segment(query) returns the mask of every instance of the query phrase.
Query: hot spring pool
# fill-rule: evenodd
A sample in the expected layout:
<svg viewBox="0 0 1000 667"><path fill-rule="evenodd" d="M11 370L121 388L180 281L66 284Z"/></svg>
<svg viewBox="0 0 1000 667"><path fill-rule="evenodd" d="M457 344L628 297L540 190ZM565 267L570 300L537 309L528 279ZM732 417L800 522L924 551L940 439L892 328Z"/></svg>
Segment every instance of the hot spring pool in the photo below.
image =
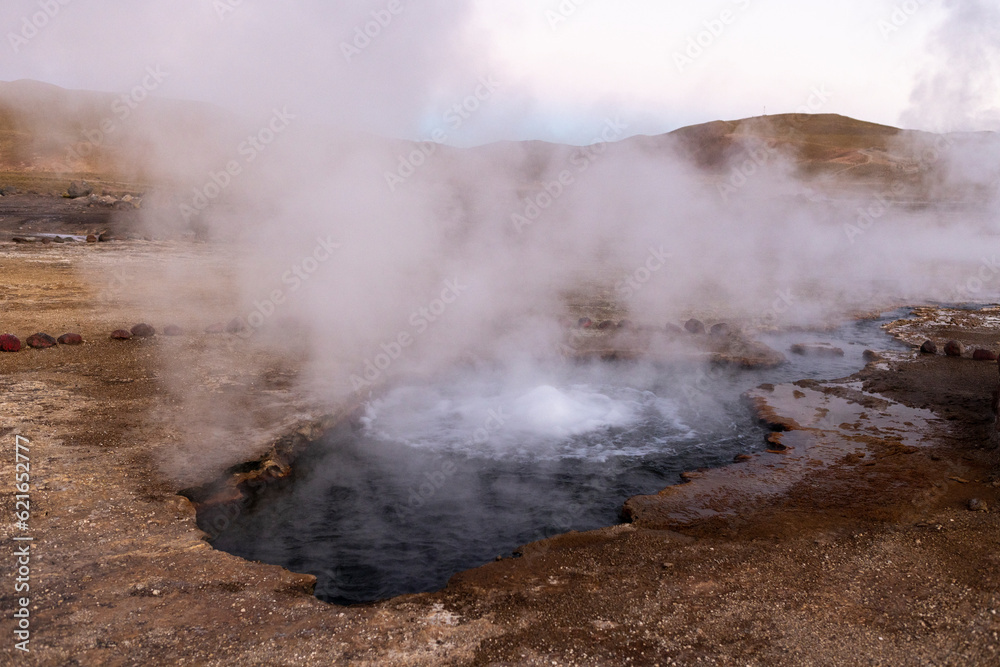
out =
<svg viewBox="0 0 1000 667"><path fill-rule="evenodd" d="M272 491L213 541L215 547L237 555L317 575L317 596L332 603L349 604L441 588L453 574L511 553L520 545L571 530L588 530L617 523L624 500L636 494L653 493L677 481L681 471L727 464L736 454L763 449L765 434L739 396L760 383L844 377L862 368L864 349L887 350L903 347L880 331L881 324L907 316L898 310L879 320L851 323L830 334L786 334L762 339L788 356L789 363L768 371L711 370L703 367L625 363L576 364L558 361L545 366L470 365L416 384L400 385L367 405L360 429L338 428L297 461L294 480L283 489ZM791 343L832 342L846 351L843 358L816 358L786 354Z"/></svg>

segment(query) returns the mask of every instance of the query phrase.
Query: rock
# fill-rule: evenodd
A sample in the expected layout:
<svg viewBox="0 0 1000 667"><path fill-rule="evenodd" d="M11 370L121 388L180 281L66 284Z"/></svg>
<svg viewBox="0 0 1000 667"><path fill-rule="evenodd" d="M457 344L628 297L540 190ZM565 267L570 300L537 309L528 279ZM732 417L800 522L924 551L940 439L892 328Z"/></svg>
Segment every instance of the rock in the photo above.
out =
<svg viewBox="0 0 1000 667"><path fill-rule="evenodd" d="M17 188L10 186L0 187L0 196L8 196L18 194Z"/></svg>
<svg viewBox="0 0 1000 667"><path fill-rule="evenodd" d="M55 338L45 333L40 332L29 336L26 340L26 344L30 347L36 349L46 349L54 347L58 344Z"/></svg>
<svg viewBox="0 0 1000 667"><path fill-rule="evenodd" d="M598 324L596 328L599 330L606 330L614 327L615 326L613 322L609 320L604 320Z"/></svg>
<svg viewBox="0 0 1000 667"><path fill-rule="evenodd" d="M226 325L222 323L216 323L209 326L205 329L205 333L210 334L219 334L224 333L226 329Z"/></svg>
<svg viewBox="0 0 1000 667"><path fill-rule="evenodd" d="M155 329L151 326L143 322L132 327L131 334L136 337L143 338L153 337L156 333Z"/></svg>
<svg viewBox="0 0 1000 667"><path fill-rule="evenodd" d="M711 336L716 337L722 337L732 335L733 331L729 324L723 323L717 323L711 327L709 331Z"/></svg>
<svg viewBox="0 0 1000 667"><path fill-rule="evenodd" d="M82 344L83 340L81 335L76 333L66 333L59 337L57 340L58 343L64 345L69 345L73 346Z"/></svg>
<svg viewBox="0 0 1000 667"><path fill-rule="evenodd" d="M9 334L0 335L0 352L19 352L21 349L21 342L15 335Z"/></svg>
<svg viewBox="0 0 1000 667"><path fill-rule="evenodd" d="M829 343L813 343L809 344L796 344L791 346L790 351L794 354L805 356L840 357L844 356L844 350Z"/></svg>
<svg viewBox="0 0 1000 667"><path fill-rule="evenodd" d="M86 242L88 243L97 243L99 238L95 235L91 234L86 236Z"/></svg>
<svg viewBox="0 0 1000 667"><path fill-rule="evenodd" d="M983 349L976 349L973 353L973 359L977 361L997 361L998 357L997 353L989 350Z"/></svg>
<svg viewBox="0 0 1000 667"><path fill-rule="evenodd" d="M944 350L945 354L950 357L961 357L964 351L964 346L959 342L955 340L951 340L946 343Z"/></svg>
<svg viewBox="0 0 1000 667"><path fill-rule="evenodd" d="M685 332L683 328L671 323L665 324L665 331L668 335L672 335L674 336L682 334Z"/></svg>
<svg viewBox="0 0 1000 667"><path fill-rule="evenodd" d="M132 338L132 334L128 330L121 329L113 331L110 335L111 339L118 340L128 340Z"/></svg>
<svg viewBox="0 0 1000 667"><path fill-rule="evenodd" d="M93 193L93 187L86 183L86 181L73 181L67 190L66 197L73 198L87 197Z"/></svg>
<svg viewBox="0 0 1000 667"><path fill-rule="evenodd" d="M863 353L863 359L867 362L872 362L879 361L883 360L882 356L878 353L872 350L868 350L866 349Z"/></svg>
<svg viewBox="0 0 1000 667"><path fill-rule="evenodd" d="M167 325L163 330L163 334L167 336L178 336L183 335L184 332L182 328L176 325Z"/></svg>
<svg viewBox="0 0 1000 667"><path fill-rule="evenodd" d="M937 354L938 350L937 344L930 340L926 340L920 347L920 352L924 354L934 355Z"/></svg>
<svg viewBox="0 0 1000 667"><path fill-rule="evenodd" d="M579 319L577 323L577 327L582 329L591 328L593 324L592 319L585 317Z"/></svg>
<svg viewBox="0 0 1000 667"><path fill-rule="evenodd" d="M618 323L617 327L620 329L633 329L634 327L631 321L627 319L623 319Z"/></svg>
<svg viewBox="0 0 1000 667"><path fill-rule="evenodd" d="M98 235L98 242L108 242L116 240L114 236L109 232L105 231Z"/></svg>
<svg viewBox="0 0 1000 667"><path fill-rule="evenodd" d="M687 331L692 334L704 334L706 330L704 323L696 319L690 319L685 323L684 328Z"/></svg>
<svg viewBox="0 0 1000 667"><path fill-rule="evenodd" d="M745 454L739 454L734 457L734 462L745 462L750 461L754 458L752 456Z"/></svg>
<svg viewBox="0 0 1000 667"><path fill-rule="evenodd" d="M986 502L982 500L977 498L972 498L968 503L968 510L975 512L988 512L988 506Z"/></svg>
<svg viewBox="0 0 1000 667"><path fill-rule="evenodd" d="M246 331L247 327L242 318L237 317L232 320L226 325L225 329L225 333L236 334Z"/></svg>

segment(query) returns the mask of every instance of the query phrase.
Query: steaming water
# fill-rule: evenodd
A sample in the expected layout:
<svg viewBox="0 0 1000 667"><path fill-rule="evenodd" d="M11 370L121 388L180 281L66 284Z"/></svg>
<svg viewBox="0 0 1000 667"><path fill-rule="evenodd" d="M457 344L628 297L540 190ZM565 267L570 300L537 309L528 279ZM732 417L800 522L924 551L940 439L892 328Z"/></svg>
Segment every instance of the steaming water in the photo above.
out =
<svg viewBox="0 0 1000 667"><path fill-rule="evenodd" d="M883 320L852 323L831 334L788 334L764 340L783 352L794 342L832 342L846 350L843 358L821 359L789 356L789 363L771 371L719 371L672 365L609 364L503 368L474 364L424 382L399 386L368 405L360 429L341 428L297 464L297 477L287 488L272 493L215 540L216 547L238 555L318 575L317 596L335 603L355 603L442 587L452 574L510 553L520 545L569 530L585 530L616 523L622 503L631 495L654 492L677 481L680 471L726 464L735 454L761 449L765 434L738 396L759 383L843 377L861 369L864 349L891 349L898 345L880 331L881 324L906 314L898 311Z"/></svg>

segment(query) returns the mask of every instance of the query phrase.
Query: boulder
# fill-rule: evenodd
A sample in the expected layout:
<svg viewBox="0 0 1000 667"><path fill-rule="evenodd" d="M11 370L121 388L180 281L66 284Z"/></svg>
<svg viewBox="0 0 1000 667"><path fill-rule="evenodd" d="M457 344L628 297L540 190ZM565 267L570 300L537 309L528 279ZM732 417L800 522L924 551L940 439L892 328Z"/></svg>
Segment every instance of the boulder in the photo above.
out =
<svg viewBox="0 0 1000 667"><path fill-rule="evenodd" d="M93 193L93 187L89 185L86 181L73 181L68 188L66 195L69 198L74 198L87 197Z"/></svg>
<svg viewBox="0 0 1000 667"><path fill-rule="evenodd" d="M920 352L924 354L934 355L937 354L938 350L937 344L930 340L926 340L920 347Z"/></svg>
<svg viewBox="0 0 1000 667"><path fill-rule="evenodd" d="M604 320L599 323L596 328L599 330L606 330L614 327L615 326L613 322L609 320Z"/></svg>
<svg viewBox="0 0 1000 667"><path fill-rule="evenodd" d="M131 334L136 337L143 338L153 337L156 333L155 329L151 326L143 322L132 327Z"/></svg>
<svg viewBox="0 0 1000 667"><path fill-rule="evenodd" d="M577 323L577 327L582 329L591 328L593 325L592 319L585 317L579 319Z"/></svg>
<svg viewBox="0 0 1000 667"><path fill-rule="evenodd" d="M183 335L184 332L182 328L176 325L171 324L164 327L163 332L164 336L178 336Z"/></svg>
<svg viewBox="0 0 1000 667"><path fill-rule="evenodd" d="M976 349L973 353L973 359L977 361L997 361L998 357L997 353L990 350L982 349Z"/></svg>
<svg viewBox="0 0 1000 667"><path fill-rule="evenodd" d="M726 323L718 323L713 325L709 331L710 335L717 337L722 337L731 335L733 332L732 327Z"/></svg>
<svg viewBox="0 0 1000 667"><path fill-rule="evenodd" d="M86 236L86 242L88 243L97 243L99 238L95 235L91 234Z"/></svg>
<svg viewBox="0 0 1000 667"><path fill-rule="evenodd" d="M76 333L66 333L59 337L57 340L58 344L74 346L83 344L83 340L81 335Z"/></svg>
<svg viewBox="0 0 1000 667"><path fill-rule="evenodd" d="M132 338L132 334L128 330L120 329L112 332L110 336L112 340L128 340Z"/></svg>
<svg viewBox="0 0 1000 667"><path fill-rule="evenodd" d="M984 501L978 498L974 498L969 500L968 505L968 510L975 512L988 512L988 504Z"/></svg>
<svg viewBox="0 0 1000 667"><path fill-rule="evenodd" d="M684 327L689 333L694 334L704 334L706 330L705 324L696 319L690 319L685 323Z"/></svg>
<svg viewBox="0 0 1000 667"><path fill-rule="evenodd" d="M9 334L0 335L0 351L5 352L19 352L21 349L21 342L15 335Z"/></svg>
<svg viewBox="0 0 1000 667"><path fill-rule="evenodd" d="M54 347L58 344L55 338L45 333L40 332L29 336L26 340L26 344L30 347L36 349L46 349Z"/></svg>
<svg viewBox="0 0 1000 667"><path fill-rule="evenodd" d="M964 351L964 346L959 342L955 340L951 340L946 343L944 350L945 354L950 357L961 357Z"/></svg>
<svg viewBox="0 0 1000 667"><path fill-rule="evenodd" d="M804 356L837 357L841 357L845 355L844 350L829 343L811 343L809 344L796 344L791 346L790 351L794 354Z"/></svg>
<svg viewBox="0 0 1000 667"><path fill-rule="evenodd" d="M246 331L247 327L242 318L238 317L233 319L225 326L225 333L236 334Z"/></svg>

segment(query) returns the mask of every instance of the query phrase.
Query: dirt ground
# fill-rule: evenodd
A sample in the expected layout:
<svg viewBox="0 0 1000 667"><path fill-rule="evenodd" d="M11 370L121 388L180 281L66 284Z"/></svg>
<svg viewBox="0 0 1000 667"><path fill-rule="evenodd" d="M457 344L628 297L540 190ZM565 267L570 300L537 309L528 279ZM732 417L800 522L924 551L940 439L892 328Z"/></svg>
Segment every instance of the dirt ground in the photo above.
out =
<svg viewBox="0 0 1000 667"><path fill-rule="evenodd" d="M752 395L763 415L778 429L772 450L717 471L695 472L688 483L627 503L632 523L526 545L520 555L456 575L445 590L352 608L331 607L311 595L314 578L214 551L198 528L193 507L177 490L215 477L238 456L208 434L193 440L169 415L190 398L249 417L246 434L259 440L260 451L296 424L281 415L320 414L282 379L294 374L295 356L278 356L267 373L243 371L242 358L251 353L237 336L201 334L204 325L144 296L142 285L168 260L215 272L225 249L182 242L132 240L97 244L0 244L0 329L24 337L36 331L82 333L85 345L0 355L0 492L6 512L14 512L15 435L30 440L31 515L27 532L3 521L1 662L34 665L733 665L996 665L1000 659L1000 501L990 397L998 385L997 363L906 353L874 363L850 381L764 387ZM923 321L899 329L905 340L960 338L975 346L1000 346L1000 320L994 314L926 312ZM30 536L30 653L15 650L13 610L18 606L14 536ZM191 334L121 342L109 340L109 331L145 320L159 327L177 319ZM197 357L202 385L178 387L165 360L180 354ZM219 452L202 474L193 476L177 463L193 450L217 447ZM16 232L13 214L0 215L0 242ZM972 498L986 502L990 512L969 511ZM62 219L59 234L75 228Z"/></svg>

